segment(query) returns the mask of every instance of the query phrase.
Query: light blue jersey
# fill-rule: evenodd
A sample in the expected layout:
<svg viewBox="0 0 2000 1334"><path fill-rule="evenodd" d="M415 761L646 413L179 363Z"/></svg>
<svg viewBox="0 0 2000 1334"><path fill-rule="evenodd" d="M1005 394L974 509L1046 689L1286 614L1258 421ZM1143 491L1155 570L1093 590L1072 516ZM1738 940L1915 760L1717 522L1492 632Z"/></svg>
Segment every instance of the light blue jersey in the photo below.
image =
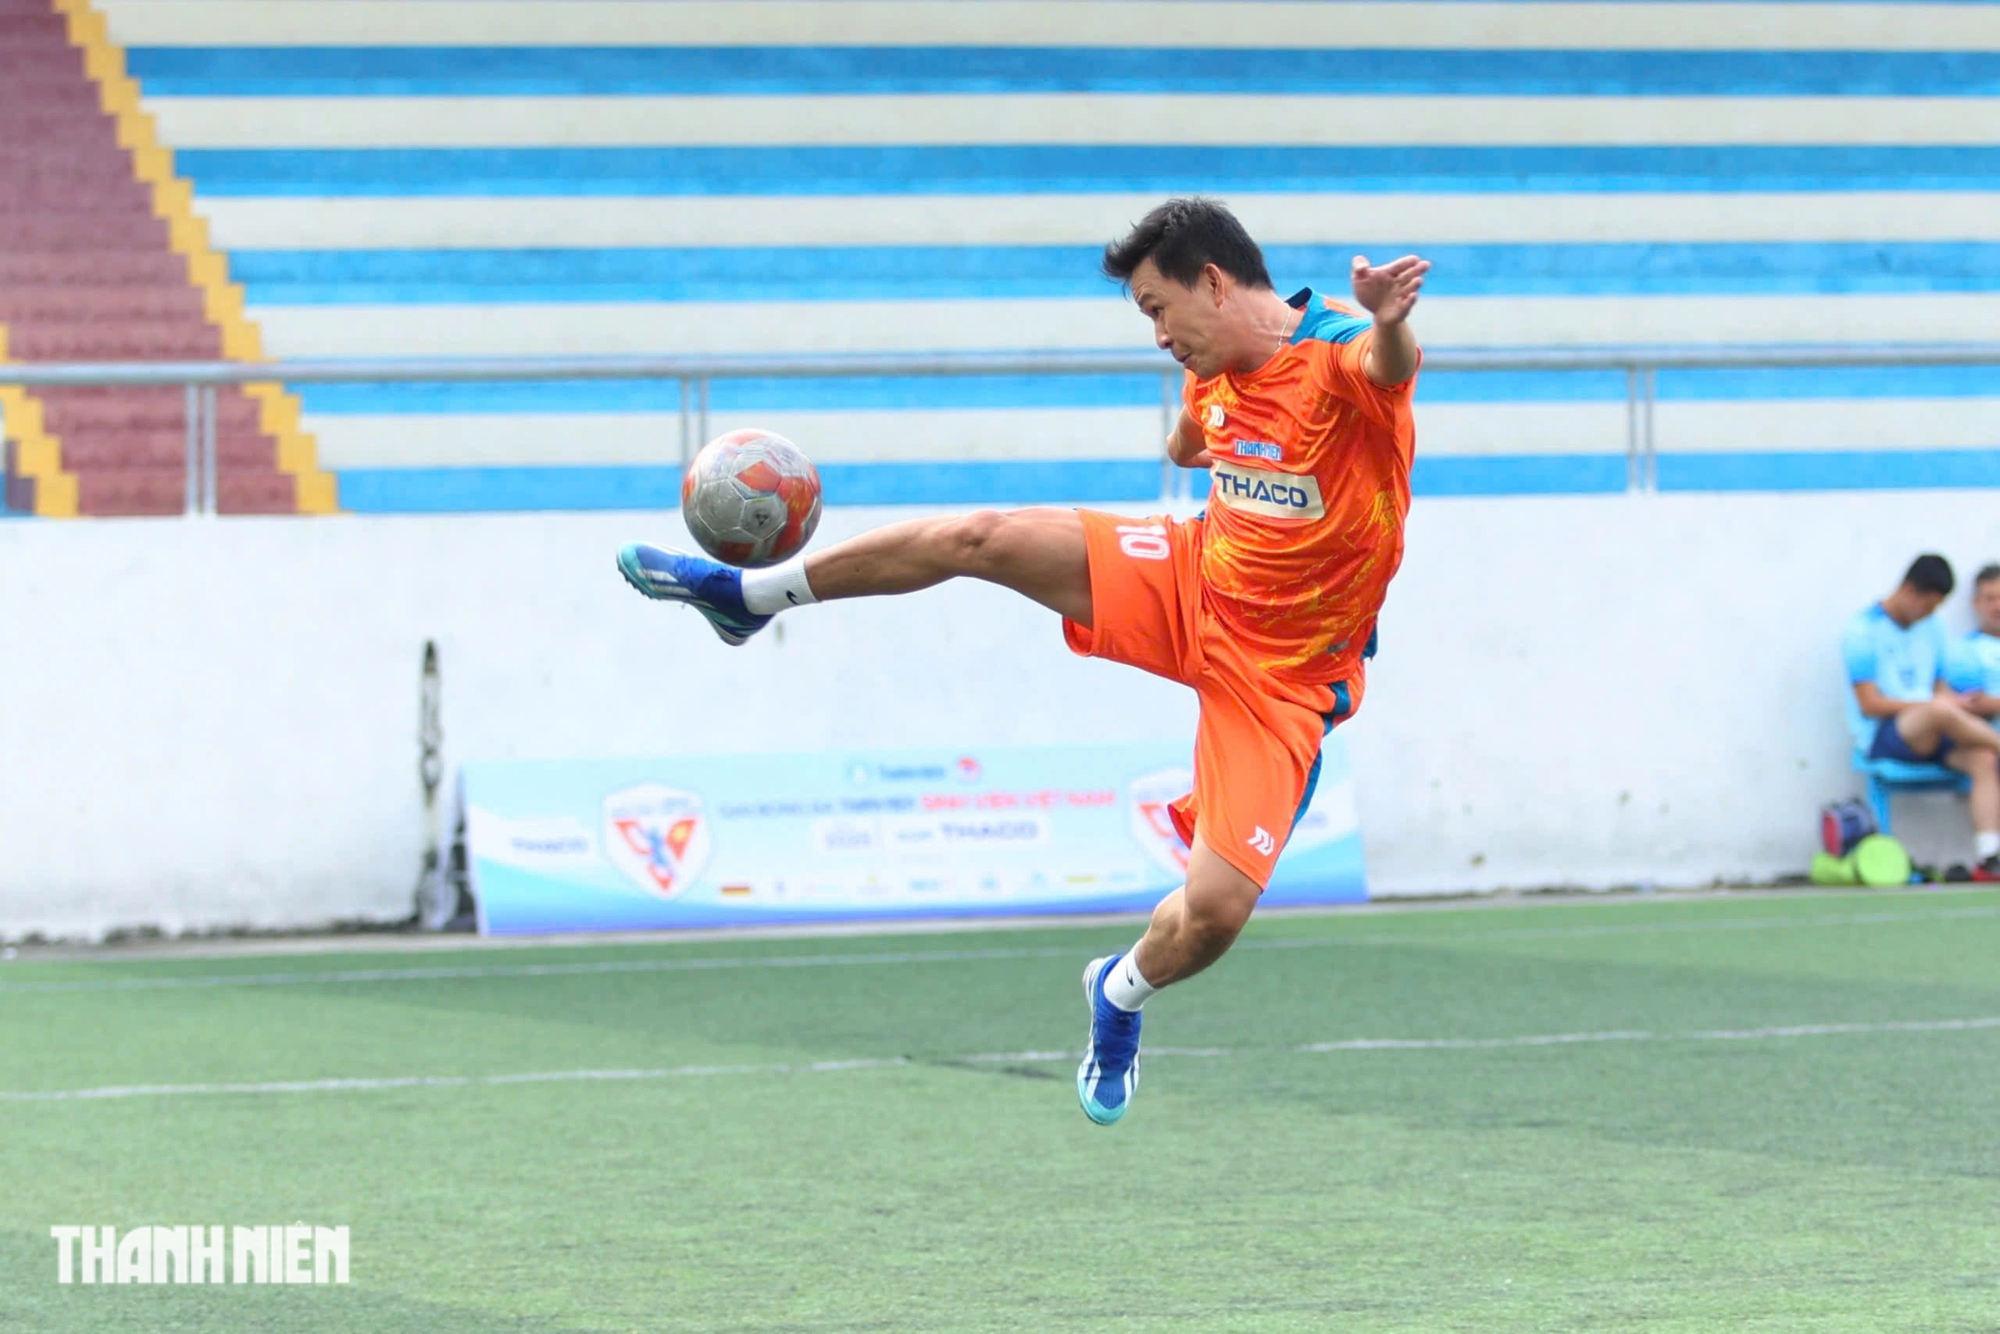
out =
<svg viewBox="0 0 2000 1334"><path fill-rule="evenodd" d="M2000 695L2000 637L1975 631L1952 645L1952 654L1946 669L1948 683L1955 689L1965 692L1982 691L1990 695Z"/></svg>
<svg viewBox="0 0 2000 1334"><path fill-rule="evenodd" d="M1842 637L1842 652L1850 684L1873 682L1887 698L1902 701L1925 701L1931 699L1951 657L1943 627L1934 615L1906 628L1901 626L1878 603L1851 619ZM1849 724L1856 746L1865 753L1870 749L1881 720L1864 716L1850 689L1846 703Z"/></svg>

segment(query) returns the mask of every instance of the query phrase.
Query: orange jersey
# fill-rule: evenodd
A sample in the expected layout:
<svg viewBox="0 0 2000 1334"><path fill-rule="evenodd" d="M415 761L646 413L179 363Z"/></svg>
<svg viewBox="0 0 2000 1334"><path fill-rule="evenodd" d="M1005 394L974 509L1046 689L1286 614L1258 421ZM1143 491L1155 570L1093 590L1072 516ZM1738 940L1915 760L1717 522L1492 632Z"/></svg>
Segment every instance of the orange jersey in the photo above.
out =
<svg viewBox="0 0 2000 1334"><path fill-rule="evenodd" d="M1201 575L1205 599L1264 669L1289 680L1321 684L1355 677L1403 549L1415 436L1411 405L1416 378L1389 389L1373 385L1362 368L1373 338L1371 321L1308 289L1290 300L1305 313L1291 341L1254 372L1188 380L1183 392L1187 413L1200 426L1212 461Z"/></svg>

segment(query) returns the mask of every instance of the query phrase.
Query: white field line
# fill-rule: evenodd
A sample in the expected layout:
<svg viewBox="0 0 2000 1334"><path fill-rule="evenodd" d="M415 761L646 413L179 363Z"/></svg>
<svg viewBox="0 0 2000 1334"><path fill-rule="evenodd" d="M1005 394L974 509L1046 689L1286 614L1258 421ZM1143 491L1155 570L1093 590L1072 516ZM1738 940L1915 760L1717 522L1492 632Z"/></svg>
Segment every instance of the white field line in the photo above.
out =
<svg viewBox="0 0 2000 1334"><path fill-rule="evenodd" d="M92 993L213 988L603 975L637 973L904 965L1083 957L1078 947L1064 946L773 956L671 958L536 964L504 964L293 972L134 977L43 982L0 983L0 995ZM1773 917L1572 927L1512 928L1447 935L1379 934L1243 941L1234 948L1249 951L1387 946L1448 946L1478 942L1862 926L2000 917L2000 905L1921 912L1872 912L1819 917Z"/></svg>
<svg viewBox="0 0 2000 1334"><path fill-rule="evenodd" d="M659 1080L681 1078L837 1073L907 1067L922 1064L1008 1064L1075 1060L1074 1051L1033 1050L1001 1053L981 1053L921 1062L909 1057L866 1058L785 1064L695 1065L650 1069L552 1071L491 1075L381 1077L224 1084L133 1085L63 1090L0 1091L0 1102L70 1102L136 1098L397 1090L415 1088L462 1088L544 1083ZM1803 1025L1665 1033L1631 1030L1565 1033L1491 1038L1376 1039L1362 1038L1301 1045L1285 1049L1164 1047L1145 1049L1146 1057L1224 1058L1240 1056L1442 1050L1447 1051L1552 1047L1604 1043L1657 1043L1779 1040L1847 1035L2000 1030L2000 1015L1959 1019Z"/></svg>
<svg viewBox="0 0 2000 1334"><path fill-rule="evenodd" d="M197 975L39 983L0 984L0 994L106 992L199 988L480 979L723 970L833 967L848 965L938 963L1078 956L1078 949L1045 947L808 955L616 960L542 964L512 964L343 970L319 972Z"/></svg>
<svg viewBox="0 0 2000 1334"><path fill-rule="evenodd" d="M650 1069L556 1071L474 1076L412 1076L263 1082L259 1083L104 1086L72 1090L0 1092L0 1102L88 1101L154 1097L394 1090L416 1088L462 1088L560 1082L629 1081L705 1077L836 1072L902 1066L912 1063L905 1057L824 1061L800 1064L736 1065L695 1065Z"/></svg>

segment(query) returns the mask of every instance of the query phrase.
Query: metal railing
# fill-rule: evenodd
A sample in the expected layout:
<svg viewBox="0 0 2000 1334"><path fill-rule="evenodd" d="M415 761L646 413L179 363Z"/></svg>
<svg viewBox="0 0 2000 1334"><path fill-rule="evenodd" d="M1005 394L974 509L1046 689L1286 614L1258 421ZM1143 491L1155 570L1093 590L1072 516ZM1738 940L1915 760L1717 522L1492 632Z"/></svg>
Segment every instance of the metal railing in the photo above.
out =
<svg viewBox="0 0 2000 1334"><path fill-rule="evenodd" d="M1180 401L1181 367L1160 354L1113 351L671 357L634 356L132 363L0 363L0 383L28 388L182 386L186 392L187 513L215 512L217 387L260 383L303 384L619 381L677 382L680 390L679 460L684 466L709 435L710 387L715 380L1100 375L1159 375L1162 439L1170 432ZM1425 352L1425 372L1621 371L1626 379L1626 445L1628 489L1645 492L1657 486L1657 373L1668 370L1848 368L1857 369L2000 365L2000 342L1941 344L1626 346L1500 349L1436 348Z"/></svg>

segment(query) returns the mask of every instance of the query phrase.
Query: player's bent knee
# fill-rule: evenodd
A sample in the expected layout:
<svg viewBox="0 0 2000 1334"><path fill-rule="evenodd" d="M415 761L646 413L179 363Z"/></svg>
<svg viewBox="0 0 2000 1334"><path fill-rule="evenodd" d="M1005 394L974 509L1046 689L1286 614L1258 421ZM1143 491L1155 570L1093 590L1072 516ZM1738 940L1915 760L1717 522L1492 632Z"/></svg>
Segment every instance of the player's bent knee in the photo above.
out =
<svg viewBox="0 0 2000 1334"><path fill-rule="evenodd" d="M1185 920L1189 929L1210 943L1225 946L1235 938L1247 923L1255 908L1260 892L1256 884L1238 873L1227 881L1202 884L1190 883L1185 894L1184 905Z"/></svg>
<svg viewBox="0 0 2000 1334"><path fill-rule="evenodd" d="M1937 737L1950 729L1952 719L1944 706L1934 703L1925 703L1900 712L1893 720L1894 727L1905 739L1922 748Z"/></svg>

